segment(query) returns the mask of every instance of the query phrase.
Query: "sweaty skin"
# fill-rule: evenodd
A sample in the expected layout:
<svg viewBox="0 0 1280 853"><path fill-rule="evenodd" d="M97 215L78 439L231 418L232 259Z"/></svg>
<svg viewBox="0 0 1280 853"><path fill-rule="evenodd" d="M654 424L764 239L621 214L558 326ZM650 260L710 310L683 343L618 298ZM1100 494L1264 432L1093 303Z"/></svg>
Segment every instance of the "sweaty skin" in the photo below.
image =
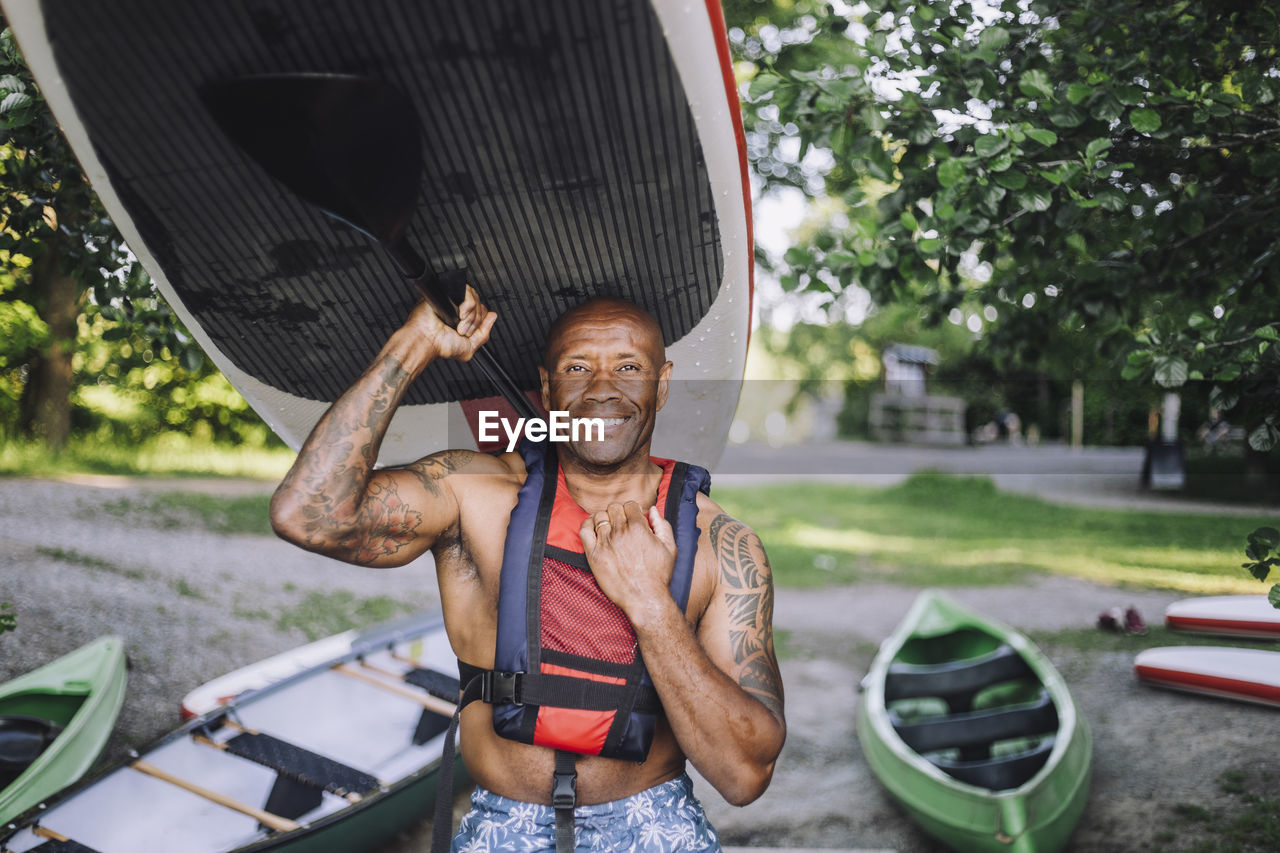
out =
<svg viewBox="0 0 1280 853"><path fill-rule="evenodd" d="M681 614L667 588L674 567L674 536L655 505L661 470L648 459L654 421L666 398L671 363L665 360L660 331L650 315L627 302L598 298L566 313L551 329L541 378L544 407L608 421L603 440L555 444L570 494L590 515L580 532L587 559L602 590L629 618L664 709L649 756L643 764L597 757L579 758L579 803L593 804L626 797L682 774L687 759L731 804L747 804L765 791L784 740L783 692L772 640L773 585L768 561L757 535L701 493L698 497L699 542L688 611ZM468 287L457 331L444 326L427 306L419 304L366 371L320 420L272 500L271 521L278 534L302 547L362 566L388 567L406 564L429 550L435 558L446 629L457 657L473 665L492 668L496 643L499 578L507 521L526 473L519 454L488 455L456 449L433 454L403 468L373 470L380 442L406 390L423 369L438 357L467 360L488 338L496 318ZM549 804L553 751L501 738L493 731L491 706L475 701L462 712L461 747L469 771L478 784L510 799Z"/></svg>

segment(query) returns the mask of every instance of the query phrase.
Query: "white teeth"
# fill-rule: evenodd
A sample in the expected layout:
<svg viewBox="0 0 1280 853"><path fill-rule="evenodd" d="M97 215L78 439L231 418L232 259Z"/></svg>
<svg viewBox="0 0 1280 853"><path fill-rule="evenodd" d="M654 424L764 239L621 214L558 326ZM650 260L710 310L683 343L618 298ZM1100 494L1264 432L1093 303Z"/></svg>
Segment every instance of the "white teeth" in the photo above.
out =
<svg viewBox="0 0 1280 853"><path fill-rule="evenodd" d="M580 419L580 421L585 421L589 422L594 420L598 420L606 426L612 426L619 425L626 422L627 418L623 417L618 418L594 418Z"/></svg>

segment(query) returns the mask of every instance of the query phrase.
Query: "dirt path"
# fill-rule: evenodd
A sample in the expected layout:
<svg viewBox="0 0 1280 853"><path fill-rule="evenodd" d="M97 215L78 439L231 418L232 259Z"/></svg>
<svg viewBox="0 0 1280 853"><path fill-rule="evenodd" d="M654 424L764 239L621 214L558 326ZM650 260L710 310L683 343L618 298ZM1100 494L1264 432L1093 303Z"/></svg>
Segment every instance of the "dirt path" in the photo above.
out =
<svg viewBox="0 0 1280 853"><path fill-rule="evenodd" d="M75 482L0 480L0 599L16 604L19 631L0 637L0 680L30 669L107 632L124 635L132 663L129 691L109 753L117 756L175 726L180 696L215 675L306 641L305 633L282 616L314 620L398 605L416 610L436 604L430 560L390 572L362 570L310 555L265 536L228 536L209 533L197 519L150 521L136 509L166 495L165 488L113 479ZM863 761L852 724L858 686L879 642L903 616L917 590L879 584L811 591L779 590L776 616L788 702L789 738L772 786L762 799L742 810L729 807L704 783L699 789L726 843L751 846L856 847L925 851L935 849L888 801ZM1180 816L1179 803L1228 814L1240 806L1219 781L1224 772L1240 773L1246 784L1275 792L1280 777L1266 759L1280 732L1280 715L1267 709L1151 691L1135 683L1131 671L1133 649L1119 636L1100 650L1082 651L1065 635L1044 647L1069 683L1095 738L1093 796L1071 847L1078 851L1188 850L1198 825ZM955 597L1024 630L1043 631L1088 627L1103 608L1132 603L1156 620L1173 593L1124 591L1058 577L1022 586L954 590ZM428 836L424 823L382 853L417 853ZM232 492L251 493L268 487L241 483Z"/></svg>

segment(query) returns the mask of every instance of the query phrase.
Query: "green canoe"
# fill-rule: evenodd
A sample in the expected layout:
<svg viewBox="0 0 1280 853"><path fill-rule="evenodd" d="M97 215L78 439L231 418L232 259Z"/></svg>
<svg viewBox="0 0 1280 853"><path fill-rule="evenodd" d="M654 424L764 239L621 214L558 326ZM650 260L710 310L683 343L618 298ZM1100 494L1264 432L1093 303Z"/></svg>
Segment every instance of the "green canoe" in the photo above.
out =
<svg viewBox="0 0 1280 853"><path fill-rule="evenodd" d="M857 734L870 767L888 791L926 832L959 851L1057 851L1065 845L1084 808L1088 794L1091 760L1091 736L1060 674L1024 635L964 607L932 589L921 594L897 629L883 642L866 679L857 717Z"/></svg>
<svg viewBox="0 0 1280 853"><path fill-rule="evenodd" d="M39 801L76 781L90 768L107 741L123 702L126 673L123 641L117 636L104 636L40 668L0 686L0 825Z"/></svg>

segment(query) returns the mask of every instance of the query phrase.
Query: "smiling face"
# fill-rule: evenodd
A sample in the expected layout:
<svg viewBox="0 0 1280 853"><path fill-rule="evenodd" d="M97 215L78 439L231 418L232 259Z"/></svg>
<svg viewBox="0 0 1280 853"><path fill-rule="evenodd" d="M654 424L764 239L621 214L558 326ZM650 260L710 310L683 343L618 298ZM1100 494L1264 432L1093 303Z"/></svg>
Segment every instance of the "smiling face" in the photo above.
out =
<svg viewBox="0 0 1280 853"><path fill-rule="evenodd" d="M629 462L647 461L656 413L664 406L672 364L665 359L660 328L651 316L636 306L622 300L596 299L577 307L563 315L552 327L541 372L543 405L549 410L567 410L571 418L599 418L605 421L603 441L583 440L557 445L591 468L618 468Z"/></svg>

